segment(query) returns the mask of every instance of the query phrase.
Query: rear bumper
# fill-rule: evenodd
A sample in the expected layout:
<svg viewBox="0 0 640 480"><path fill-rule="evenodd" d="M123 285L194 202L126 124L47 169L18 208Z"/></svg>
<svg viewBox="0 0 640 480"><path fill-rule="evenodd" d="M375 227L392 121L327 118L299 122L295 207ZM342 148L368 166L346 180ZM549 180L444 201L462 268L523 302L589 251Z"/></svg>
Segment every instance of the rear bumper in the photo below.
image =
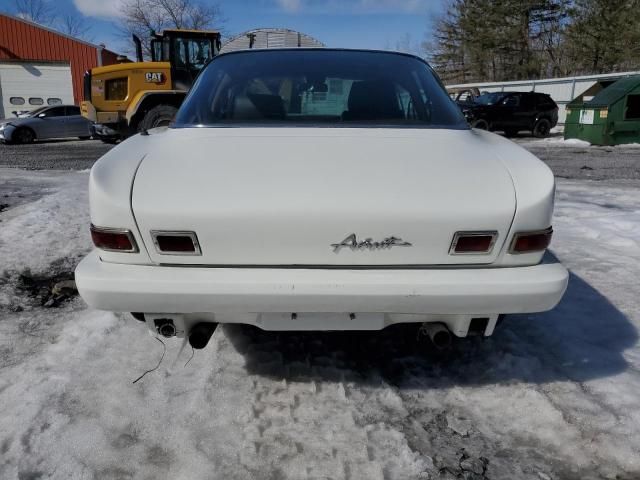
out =
<svg viewBox="0 0 640 480"><path fill-rule="evenodd" d="M80 294L87 304L96 309L124 312L160 312L168 314L214 313L222 318L227 314L256 314L274 312L359 312L393 314L478 315L548 311L560 301L568 282L568 271L559 263L522 267L498 268L404 270L275 269L269 268L213 268L128 265L102 262L95 250L83 260L76 269L76 280Z"/></svg>

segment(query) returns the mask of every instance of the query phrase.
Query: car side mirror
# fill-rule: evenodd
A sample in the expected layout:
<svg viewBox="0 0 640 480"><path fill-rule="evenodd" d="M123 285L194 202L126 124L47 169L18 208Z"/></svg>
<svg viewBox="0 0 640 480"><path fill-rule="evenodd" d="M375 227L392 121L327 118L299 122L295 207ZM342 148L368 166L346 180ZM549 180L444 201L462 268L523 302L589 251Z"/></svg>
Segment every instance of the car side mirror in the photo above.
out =
<svg viewBox="0 0 640 480"><path fill-rule="evenodd" d="M37 116L40 118L46 118L46 114L44 113L42 113Z"/></svg>

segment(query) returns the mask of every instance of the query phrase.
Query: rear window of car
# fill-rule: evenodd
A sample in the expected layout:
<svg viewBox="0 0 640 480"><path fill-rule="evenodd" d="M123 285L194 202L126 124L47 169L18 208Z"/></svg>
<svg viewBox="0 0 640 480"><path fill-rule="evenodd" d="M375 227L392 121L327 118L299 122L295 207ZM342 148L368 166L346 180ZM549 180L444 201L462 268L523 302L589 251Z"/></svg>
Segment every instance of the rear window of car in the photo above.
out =
<svg viewBox="0 0 640 480"><path fill-rule="evenodd" d="M498 103L505 98L506 94L501 92L494 92L490 93L486 92L476 98L475 103L482 105L493 105Z"/></svg>
<svg viewBox="0 0 640 480"><path fill-rule="evenodd" d="M538 94L537 97L537 103L540 108L548 108L552 109L557 107L556 103L553 100L549 95L542 94Z"/></svg>
<svg viewBox="0 0 640 480"><path fill-rule="evenodd" d="M418 58L397 53L320 49L297 49L293 50L267 50L232 53L215 58L202 72L177 115L173 127L254 125L289 126L376 126L468 129L466 121L429 66Z"/></svg>

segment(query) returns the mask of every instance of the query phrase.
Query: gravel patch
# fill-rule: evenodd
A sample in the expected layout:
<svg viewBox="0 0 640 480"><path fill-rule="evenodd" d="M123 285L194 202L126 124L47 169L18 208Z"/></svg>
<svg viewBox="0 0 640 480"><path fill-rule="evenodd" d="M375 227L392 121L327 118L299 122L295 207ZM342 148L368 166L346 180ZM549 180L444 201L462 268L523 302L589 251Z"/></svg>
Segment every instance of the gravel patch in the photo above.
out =
<svg viewBox="0 0 640 480"><path fill-rule="evenodd" d="M33 170L82 170L91 168L94 162L108 151L113 145L106 144L98 140L55 140L57 141L37 142L26 145L9 145L0 143L0 166L19 168Z"/></svg>
<svg viewBox="0 0 640 480"><path fill-rule="evenodd" d="M540 140L529 137L516 138L516 142L547 163L551 168L556 176L560 178L594 180L635 180L640 179L640 147L636 144L616 146L593 146L563 141L561 137L556 137Z"/></svg>

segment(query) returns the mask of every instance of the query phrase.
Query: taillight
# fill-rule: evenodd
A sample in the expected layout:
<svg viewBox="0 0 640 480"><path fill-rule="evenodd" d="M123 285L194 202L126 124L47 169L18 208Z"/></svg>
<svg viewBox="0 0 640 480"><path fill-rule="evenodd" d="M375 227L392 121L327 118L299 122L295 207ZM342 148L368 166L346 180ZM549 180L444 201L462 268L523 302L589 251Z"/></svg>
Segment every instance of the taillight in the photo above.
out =
<svg viewBox="0 0 640 480"><path fill-rule="evenodd" d="M483 231L481 232L456 232L451 245L449 253L452 254L487 254L491 252L497 238L497 232L493 231L488 232Z"/></svg>
<svg viewBox="0 0 640 480"><path fill-rule="evenodd" d="M108 251L134 253L138 252L138 247L131 231L126 229L122 229L102 227L98 227L91 225L90 230L93 243L97 248Z"/></svg>
<svg viewBox="0 0 640 480"><path fill-rule="evenodd" d="M509 252L513 254L518 254L543 251L548 247L551 241L553 231L550 226L548 229L540 231L516 233L512 240Z"/></svg>
<svg viewBox="0 0 640 480"><path fill-rule="evenodd" d="M200 247L195 232L185 231L151 231L151 235L158 254L171 255L201 255Z"/></svg>

